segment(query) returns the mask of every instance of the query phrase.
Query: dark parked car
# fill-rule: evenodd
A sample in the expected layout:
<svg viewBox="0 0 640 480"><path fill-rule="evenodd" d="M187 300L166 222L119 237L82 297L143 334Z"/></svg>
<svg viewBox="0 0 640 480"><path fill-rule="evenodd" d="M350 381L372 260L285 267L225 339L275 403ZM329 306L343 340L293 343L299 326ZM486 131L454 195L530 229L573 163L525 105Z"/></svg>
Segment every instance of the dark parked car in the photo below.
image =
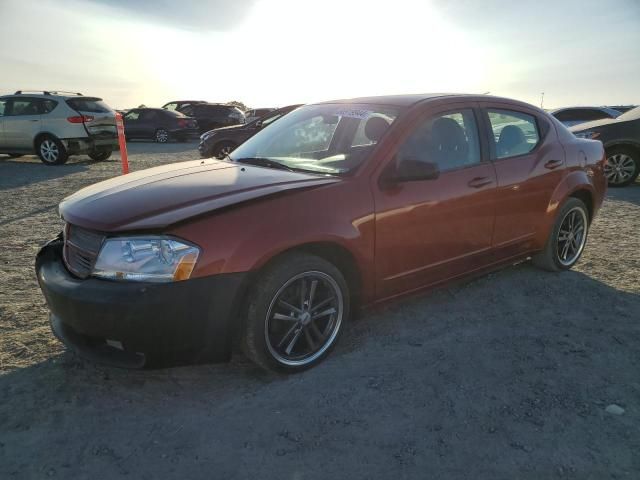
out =
<svg viewBox="0 0 640 480"><path fill-rule="evenodd" d="M184 114L188 116L193 116L193 109L195 105L207 103L208 102L197 100L184 100L180 101L173 101L166 104L161 108L172 111L177 111Z"/></svg>
<svg viewBox="0 0 640 480"><path fill-rule="evenodd" d="M183 141L198 134L197 122L193 119L179 112L166 110L158 108L138 108L129 110L123 117L125 129L125 134L128 139L152 139L159 143L165 143L172 139Z"/></svg>
<svg viewBox="0 0 640 480"><path fill-rule="evenodd" d="M605 107L572 107L555 110L551 113L553 116L566 126L569 127L583 123L603 119L616 118L621 115L621 112L611 108Z"/></svg>
<svg viewBox="0 0 640 480"><path fill-rule="evenodd" d="M607 157L607 162L605 166L605 172L609 185L613 187L622 187L633 183L640 173L640 107L637 107L623 114L615 119L606 119L579 125L570 129L577 137L600 140L604 145Z"/></svg>
<svg viewBox="0 0 640 480"><path fill-rule="evenodd" d="M215 129L204 133L200 137L199 151L202 158L221 157L231 152L238 146L263 128L295 109L302 105L298 104L289 106L273 111L262 117L250 123Z"/></svg>
<svg viewBox="0 0 640 480"><path fill-rule="evenodd" d="M243 112L237 107L228 105L207 103L195 105L193 109L193 117L197 120L199 128L199 133L203 133L213 129L217 128L245 123L245 117Z"/></svg>
<svg viewBox="0 0 640 480"><path fill-rule="evenodd" d="M584 248L590 223L600 208L605 193L604 152L601 142L579 139L544 111L525 103L483 95L408 95L364 98L309 105L297 109L247 140L231 154L231 161L199 160L162 166L88 187L64 199L58 208L65 223L64 233L40 250L36 262L37 277L50 309L52 330L67 345L86 356L128 366L140 366L187 354L196 361L228 360L232 345L240 345L248 357L264 368L292 372L315 366L332 350L354 308L373 305L465 276L496 269L533 256L534 264L551 271L569 270L578 260Z"/></svg>

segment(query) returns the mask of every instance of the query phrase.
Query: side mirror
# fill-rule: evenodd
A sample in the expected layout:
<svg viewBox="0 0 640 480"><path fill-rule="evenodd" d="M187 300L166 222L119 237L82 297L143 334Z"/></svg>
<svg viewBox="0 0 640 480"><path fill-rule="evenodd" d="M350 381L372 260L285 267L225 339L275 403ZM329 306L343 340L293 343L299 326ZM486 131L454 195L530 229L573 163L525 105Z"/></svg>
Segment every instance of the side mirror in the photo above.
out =
<svg viewBox="0 0 640 480"><path fill-rule="evenodd" d="M397 183L414 181L433 180L437 179L440 173L438 165L435 163L421 161L412 157L404 157L398 163L398 160L392 162L392 167L390 170L388 178L392 183Z"/></svg>

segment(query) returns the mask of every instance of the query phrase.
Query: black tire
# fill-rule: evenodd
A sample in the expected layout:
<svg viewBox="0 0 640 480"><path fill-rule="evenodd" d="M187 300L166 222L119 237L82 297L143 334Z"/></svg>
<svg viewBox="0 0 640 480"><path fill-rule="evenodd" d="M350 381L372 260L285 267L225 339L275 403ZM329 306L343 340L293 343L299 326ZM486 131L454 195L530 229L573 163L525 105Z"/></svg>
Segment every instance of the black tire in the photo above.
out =
<svg viewBox="0 0 640 480"><path fill-rule="evenodd" d="M212 150L212 157L219 158L223 158L237 147L236 143L229 141L222 141L215 145Z"/></svg>
<svg viewBox="0 0 640 480"><path fill-rule="evenodd" d="M544 249L532 259L534 265L545 270L556 272L570 269L579 260L587 241L589 226L589 213L587 208L584 203L579 198L570 197L564 203L559 210L554 224ZM579 239L575 232L569 237L565 232L569 230L566 221L570 222L571 218L568 216L575 212L577 216L574 219L576 223L583 222L583 229ZM568 251L568 255L563 260L564 249L569 242L573 251L574 239L576 239L575 246L576 255ZM563 242L563 238L571 238Z"/></svg>
<svg viewBox="0 0 640 480"><path fill-rule="evenodd" d="M97 150L90 152L88 155L92 160L97 161L103 161L108 159L112 155L112 151L110 150Z"/></svg>
<svg viewBox="0 0 640 480"><path fill-rule="evenodd" d="M169 133L167 130L163 129L157 129L155 133L155 134L154 138L157 143L166 143L169 141L170 137Z"/></svg>
<svg viewBox="0 0 640 480"><path fill-rule="evenodd" d="M60 165L66 163L68 159L68 153L65 147L59 139L50 135L45 135L40 137L39 137L36 143L36 149L38 156L45 165Z"/></svg>
<svg viewBox="0 0 640 480"><path fill-rule="evenodd" d="M337 267L320 257L303 253L292 253L281 257L270 265L262 272L249 293L247 310L242 323L240 343L246 356L265 370L286 373L294 373L313 367L323 360L335 346L349 316L350 300L348 287L343 275ZM294 298L295 305L283 300Z"/></svg>
<svg viewBox="0 0 640 480"><path fill-rule="evenodd" d="M607 159L605 167L605 174L607 177L608 185L615 188L620 187L624 187L634 182L640 174L640 150L624 146L616 146L606 150Z"/></svg>

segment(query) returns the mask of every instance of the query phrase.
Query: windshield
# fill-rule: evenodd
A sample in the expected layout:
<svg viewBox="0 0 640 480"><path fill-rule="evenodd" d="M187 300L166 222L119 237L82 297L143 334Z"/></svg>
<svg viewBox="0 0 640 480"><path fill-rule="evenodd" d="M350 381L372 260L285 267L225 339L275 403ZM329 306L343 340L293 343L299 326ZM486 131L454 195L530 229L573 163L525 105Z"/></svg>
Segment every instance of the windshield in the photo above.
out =
<svg viewBox="0 0 640 480"><path fill-rule="evenodd" d="M632 120L640 118L640 107L636 107L632 109L623 114L618 117L617 116L618 120Z"/></svg>
<svg viewBox="0 0 640 480"><path fill-rule="evenodd" d="M331 174L346 174L356 169L368 156L399 113L399 108L386 106L355 104L322 104L302 107L290 113L252 137L233 151L230 156L234 161L258 164L255 160L261 160L263 165L268 166L279 164L291 169Z"/></svg>

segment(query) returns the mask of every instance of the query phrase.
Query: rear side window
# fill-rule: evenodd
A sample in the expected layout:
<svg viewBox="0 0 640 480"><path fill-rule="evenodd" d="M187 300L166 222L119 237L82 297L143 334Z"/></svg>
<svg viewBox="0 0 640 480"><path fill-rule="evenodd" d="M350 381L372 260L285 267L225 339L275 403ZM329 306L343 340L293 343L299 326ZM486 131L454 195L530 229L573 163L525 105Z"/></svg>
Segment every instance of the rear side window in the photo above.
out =
<svg viewBox="0 0 640 480"><path fill-rule="evenodd" d="M47 99L45 100L41 100L40 106L42 115L43 114L47 114L53 111L56 107L58 103L57 101Z"/></svg>
<svg viewBox="0 0 640 480"><path fill-rule="evenodd" d="M85 112L98 113L107 113L111 111L110 107L99 98L85 98L81 97L66 100L67 104L73 109L77 111Z"/></svg>
<svg viewBox="0 0 640 480"><path fill-rule="evenodd" d="M487 111L493 134L493 138L496 148L496 157L499 159L517 156L526 154L535 149L541 139L535 117L526 113L509 110L490 109Z"/></svg>

